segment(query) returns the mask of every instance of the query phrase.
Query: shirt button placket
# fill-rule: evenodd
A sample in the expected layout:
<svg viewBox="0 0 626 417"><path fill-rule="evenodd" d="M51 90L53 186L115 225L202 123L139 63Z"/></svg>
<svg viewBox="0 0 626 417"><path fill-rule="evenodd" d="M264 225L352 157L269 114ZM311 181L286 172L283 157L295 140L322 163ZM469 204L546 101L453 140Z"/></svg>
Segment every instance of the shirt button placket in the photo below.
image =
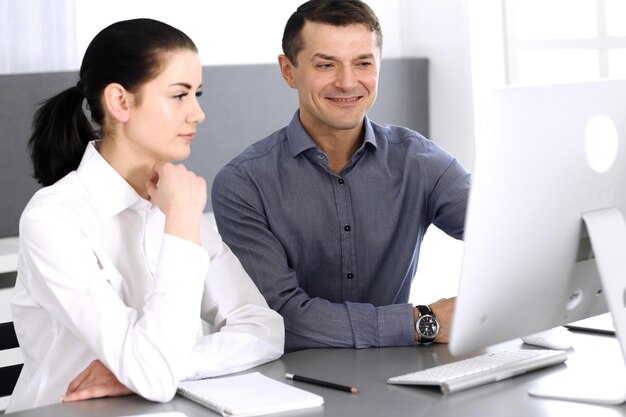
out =
<svg viewBox="0 0 626 417"><path fill-rule="evenodd" d="M357 298L358 290L356 284L356 276L354 272L356 269L356 260L353 224L352 209L352 205L348 183L346 179L342 177L334 176L335 186L335 195L337 210L339 217L339 226L342 230L340 239L341 253L341 262L343 274L342 287L343 298L347 301L357 302Z"/></svg>
<svg viewBox="0 0 626 417"><path fill-rule="evenodd" d="M354 276L353 272L348 272L346 275L347 280L350 281L354 278ZM344 231L347 233L351 231L351 227L349 224L345 224L347 225L344 225Z"/></svg>

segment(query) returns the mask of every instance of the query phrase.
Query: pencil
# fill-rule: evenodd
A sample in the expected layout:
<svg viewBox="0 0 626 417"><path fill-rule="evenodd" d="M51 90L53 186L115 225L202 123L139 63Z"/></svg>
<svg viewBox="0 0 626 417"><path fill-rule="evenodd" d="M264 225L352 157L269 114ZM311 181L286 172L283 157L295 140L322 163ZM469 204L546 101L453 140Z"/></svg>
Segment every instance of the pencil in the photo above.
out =
<svg viewBox="0 0 626 417"><path fill-rule="evenodd" d="M326 387L348 392L355 394L358 393L358 389L356 387L352 387L344 385L337 384L332 382L324 381L307 377L305 376L297 375L286 373L285 376L287 379L304 382Z"/></svg>

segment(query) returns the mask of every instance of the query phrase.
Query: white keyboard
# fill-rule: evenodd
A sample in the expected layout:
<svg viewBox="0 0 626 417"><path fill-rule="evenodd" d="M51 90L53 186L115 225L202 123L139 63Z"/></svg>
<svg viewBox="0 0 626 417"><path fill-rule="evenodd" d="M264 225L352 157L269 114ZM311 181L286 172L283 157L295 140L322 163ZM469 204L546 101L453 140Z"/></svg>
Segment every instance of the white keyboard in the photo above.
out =
<svg viewBox="0 0 626 417"><path fill-rule="evenodd" d="M561 363L567 359L567 352L559 350L534 349L530 350L504 351L482 354L477 356L419 371L409 373L390 378L386 382L390 384L411 385L422 385L439 386L443 394L448 394L481 385L505 379L537 369Z"/></svg>

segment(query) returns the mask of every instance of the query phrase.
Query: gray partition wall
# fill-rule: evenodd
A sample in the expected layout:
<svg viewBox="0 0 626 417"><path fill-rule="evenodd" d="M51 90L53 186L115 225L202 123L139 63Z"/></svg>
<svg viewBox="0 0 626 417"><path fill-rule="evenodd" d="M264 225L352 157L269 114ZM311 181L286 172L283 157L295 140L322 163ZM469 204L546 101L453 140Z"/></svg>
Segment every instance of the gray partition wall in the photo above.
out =
<svg viewBox="0 0 626 417"><path fill-rule="evenodd" d="M200 126L192 148L192 155L185 163L190 169L206 178L210 192L211 182L217 171L245 147L287 124L297 109L297 94L283 82L277 64L222 66L206 66L203 70L203 95L200 100L206 115L206 121ZM30 132L32 116L39 102L77 83L77 72L55 72L51 73L0 75L0 219L0 237L17 236L19 217L24 206L39 186L33 179L26 146ZM419 58L384 60L380 74L378 99L369 115L371 119L379 123L404 125L428 136L428 60ZM210 211L210 200L206 208Z"/></svg>

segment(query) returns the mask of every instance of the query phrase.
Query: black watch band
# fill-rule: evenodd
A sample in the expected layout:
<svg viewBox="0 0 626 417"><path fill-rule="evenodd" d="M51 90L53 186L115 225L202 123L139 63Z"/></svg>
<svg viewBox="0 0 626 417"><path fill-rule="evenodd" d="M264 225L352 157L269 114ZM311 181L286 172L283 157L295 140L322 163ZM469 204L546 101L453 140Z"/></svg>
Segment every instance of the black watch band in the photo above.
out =
<svg viewBox="0 0 626 417"><path fill-rule="evenodd" d="M418 305L417 307L420 314L421 315L430 315L434 317L435 316L432 310L429 306L425 305Z"/></svg>
<svg viewBox="0 0 626 417"><path fill-rule="evenodd" d="M430 307L425 305L418 305L417 307L419 314L415 327L417 332L420 337L419 342L423 344L432 343L437 335L439 331L439 324L434 313Z"/></svg>

